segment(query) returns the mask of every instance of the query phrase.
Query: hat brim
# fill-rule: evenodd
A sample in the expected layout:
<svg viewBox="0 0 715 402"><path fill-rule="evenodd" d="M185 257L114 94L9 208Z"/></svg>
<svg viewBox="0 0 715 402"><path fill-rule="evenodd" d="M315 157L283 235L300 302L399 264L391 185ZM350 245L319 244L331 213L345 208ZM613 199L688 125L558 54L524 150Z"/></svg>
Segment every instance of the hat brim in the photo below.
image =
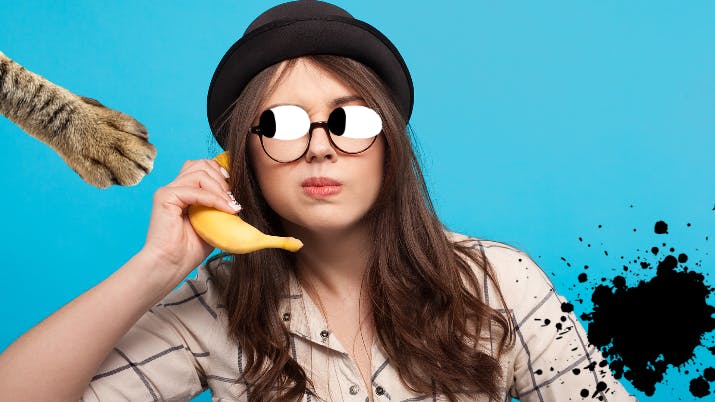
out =
<svg viewBox="0 0 715 402"><path fill-rule="evenodd" d="M213 75L208 93L207 110L210 127L219 144L223 147L224 142L218 129L225 112L238 97L249 81L263 69L287 59L308 55L327 54L348 57L362 63L374 70L392 92L405 119L409 120L412 110L414 91L410 74L403 59L393 44L375 28L368 24L354 18L332 17L279 20L260 27L246 34L229 49L222 59Z"/></svg>

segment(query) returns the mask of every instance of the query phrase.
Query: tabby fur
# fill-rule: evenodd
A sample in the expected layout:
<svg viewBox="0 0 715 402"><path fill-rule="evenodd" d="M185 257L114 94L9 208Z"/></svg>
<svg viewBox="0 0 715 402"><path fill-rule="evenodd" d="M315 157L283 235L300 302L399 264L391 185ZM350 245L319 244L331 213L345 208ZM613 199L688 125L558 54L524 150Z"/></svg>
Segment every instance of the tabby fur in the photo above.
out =
<svg viewBox="0 0 715 402"><path fill-rule="evenodd" d="M130 116L106 107L94 99L78 96L38 75L27 70L0 52L0 112L32 136L47 144L58 153L67 164L87 183L100 188L105 188L113 184L126 186L135 185L152 170L157 148L148 142L148 132L143 125Z"/></svg>

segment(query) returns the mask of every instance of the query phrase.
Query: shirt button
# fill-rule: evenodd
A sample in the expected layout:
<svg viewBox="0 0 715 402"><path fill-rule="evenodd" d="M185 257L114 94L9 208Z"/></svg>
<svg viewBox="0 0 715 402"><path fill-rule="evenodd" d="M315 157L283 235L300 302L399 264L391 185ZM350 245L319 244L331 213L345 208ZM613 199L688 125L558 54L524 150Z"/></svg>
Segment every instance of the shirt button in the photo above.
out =
<svg viewBox="0 0 715 402"><path fill-rule="evenodd" d="M321 337L323 338L327 338L329 336L329 332L326 330L322 330L320 333Z"/></svg>
<svg viewBox="0 0 715 402"><path fill-rule="evenodd" d="M379 395L383 395L385 391L384 390L381 386L377 386L375 390L376 394Z"/></svg>
<svg viewBox="0 0 715 402"><path fill-rule="evenodd" d="M359 391L359 386L357 385L352 385L349 389L349 393L352 395L356 395Z"/></svg>
<svg viewBox="0 0 715 402"><path fill-rule="evenodd" d="M285 321L289 321L290 319L290 313L287 312L283 314L283 320Z"/></svg>

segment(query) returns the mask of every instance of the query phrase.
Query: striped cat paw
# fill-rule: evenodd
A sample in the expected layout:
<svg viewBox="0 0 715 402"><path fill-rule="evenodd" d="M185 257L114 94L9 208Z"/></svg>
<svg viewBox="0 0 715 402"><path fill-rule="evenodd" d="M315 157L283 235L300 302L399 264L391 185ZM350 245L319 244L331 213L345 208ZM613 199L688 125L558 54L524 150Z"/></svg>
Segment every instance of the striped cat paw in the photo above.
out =
<svg viewBox="0 0 715 402"><path fill-rule="evenodd" d="M79 176L90 184L102 188L115 184L126 186L135 185L152 170L156 151L155 147L148 142L148 132L143 125L130 116L106 107L96 100L78 96L67 90L24 68L0 52L0 112L29 134L52 147Z"/></svg>
<svg viewBox="0 0 715 402"><path fill-rule="evenodd" d="M148 140L148 133L145 127L129 115L106 107L92 98L79 97L78 107L81 111L75 115L76 124L72 128L75 132L63 138L76 140L70 147L62 146L73 150L69 152L59 152L68 165L84 180L90 184L100 188L105 188L111 185L131 186L140 182L143 177L151 172L157 149Z"/></svg>

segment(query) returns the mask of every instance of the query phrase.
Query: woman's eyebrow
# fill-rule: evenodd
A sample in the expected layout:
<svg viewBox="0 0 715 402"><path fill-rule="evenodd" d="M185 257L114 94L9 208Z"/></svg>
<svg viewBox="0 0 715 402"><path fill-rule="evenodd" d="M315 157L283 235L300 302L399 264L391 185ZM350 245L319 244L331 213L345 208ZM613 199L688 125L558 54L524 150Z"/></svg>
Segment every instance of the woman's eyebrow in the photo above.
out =
<svg viewBox="0 0 715 402"><path fill-rule="evenodd" d="M357 95L349 95L347 96L341 97L333 99L330 103L330 107L337 107L351 102L358 101L364 102L363 98ZM301 104L287 103L275 103L266 107L265 109L270 109L279 106L293 105L298 106L304 108Z"/></svg>
<svg viewBox="0 0 715 402"><path fill-rule="evenodd" d="M331 106L335 107L339 106L355 101L363 101L365 100L361 97L356 95L348 95L350 96L346 96L334 99L335 100L331 101Z"/></svg>
<svg viewBox="0 0 715 402"><path fill-rule="evenodd" d="M275 103L263 108L266 110L271 109L275 107L282 106L299 106L292 103Z"/></svg>

